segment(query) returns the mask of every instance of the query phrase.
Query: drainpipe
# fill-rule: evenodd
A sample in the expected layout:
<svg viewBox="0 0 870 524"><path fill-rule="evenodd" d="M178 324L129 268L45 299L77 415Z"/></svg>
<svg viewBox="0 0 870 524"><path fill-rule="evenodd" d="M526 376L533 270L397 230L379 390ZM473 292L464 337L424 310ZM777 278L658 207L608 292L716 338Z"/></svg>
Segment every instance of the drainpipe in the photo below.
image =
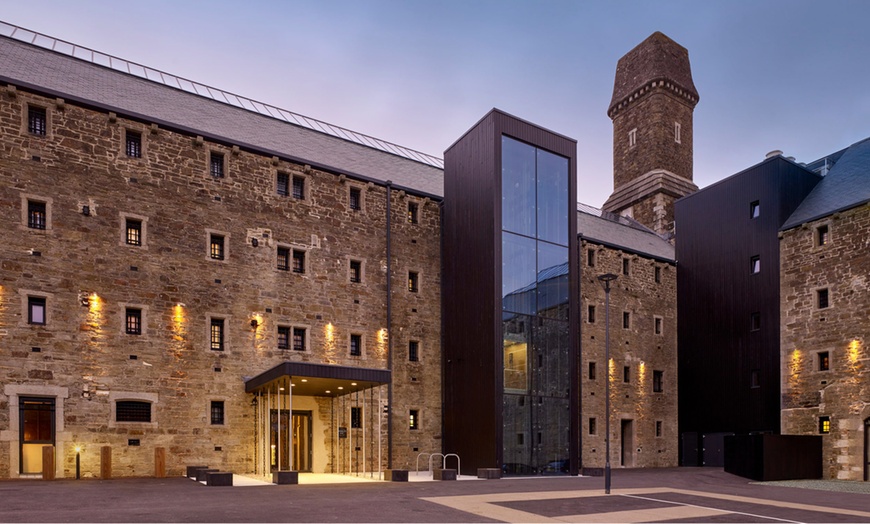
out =
<svg viewBox="0 0 870 524"><path fill-rule="evenodd" d="M387 417L388 425L388 433L387 437L388 451L387 456L388 460L387 469L393 469L393 396L392 373L393 366L392 349L392 296L391 259L392 255L391 250L391 201L392 181L387 179L386 186L386 282L387 326L388 345L387 348L387 363L390 374L390 381L388 385L387 405L388 407Z"/></svg>

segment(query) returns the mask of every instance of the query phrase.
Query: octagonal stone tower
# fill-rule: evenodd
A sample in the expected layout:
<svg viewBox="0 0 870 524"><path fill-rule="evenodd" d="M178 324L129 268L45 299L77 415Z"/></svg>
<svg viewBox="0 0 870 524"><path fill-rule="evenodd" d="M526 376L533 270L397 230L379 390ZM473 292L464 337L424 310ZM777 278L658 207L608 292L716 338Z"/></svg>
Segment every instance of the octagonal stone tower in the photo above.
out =
<svg viewBox="0 0 870 524"><path fill-rule="evenodd" d="M612 100L607 113L613 122L613 165L614 191L603 206L604 210L631 217L661 234L673 233L673 201L698 190L693 182L693 111L700 97L693 83L687 50L661 32L656 32L618 60Z"/></svg>

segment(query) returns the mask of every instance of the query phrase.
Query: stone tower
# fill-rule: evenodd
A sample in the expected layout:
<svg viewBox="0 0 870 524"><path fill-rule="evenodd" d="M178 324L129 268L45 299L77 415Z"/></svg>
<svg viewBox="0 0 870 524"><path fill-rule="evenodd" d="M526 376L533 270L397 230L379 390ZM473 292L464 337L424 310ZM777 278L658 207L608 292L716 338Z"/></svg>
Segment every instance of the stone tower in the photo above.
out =
<svg viewBox="0 0 870 524"><path fill-rule="evenodd" d="M672 234L674 220L673 201L698 190L693 180L693 111L699 99L692 78L687 50L661 32L656 32L618 60L612 100L607 113L613 122L613 165L614 191L603 206L604 210L631 217L661 234Z"/></svg>

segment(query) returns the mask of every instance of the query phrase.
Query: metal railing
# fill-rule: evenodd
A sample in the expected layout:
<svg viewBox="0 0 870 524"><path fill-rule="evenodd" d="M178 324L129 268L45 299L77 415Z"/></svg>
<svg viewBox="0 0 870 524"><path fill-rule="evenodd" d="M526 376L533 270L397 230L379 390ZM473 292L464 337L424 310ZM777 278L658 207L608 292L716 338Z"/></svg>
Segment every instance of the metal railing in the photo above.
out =
<svg viewBox="0 0 870 524"><path fill-rule="evenodd" d="M187 92L295 125L441 169L444 167L443 159L402 146L258 101L142 65L8 23L0 21L0 35L59 53L97 65Z"/></svg>

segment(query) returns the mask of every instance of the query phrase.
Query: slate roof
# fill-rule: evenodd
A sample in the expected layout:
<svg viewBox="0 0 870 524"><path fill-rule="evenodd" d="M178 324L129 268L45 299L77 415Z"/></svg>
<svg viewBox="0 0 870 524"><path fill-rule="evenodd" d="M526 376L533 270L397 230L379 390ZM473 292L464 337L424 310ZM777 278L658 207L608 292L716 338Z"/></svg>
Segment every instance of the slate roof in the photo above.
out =
<svg viewBox="0 0 870 524"><path fill-rule="evenodd" d="M397 188L437 198L443 197L443 171L437 167L294 124L154 81L4 36L0 36L0 81L74 102L81 103L169 128L291 160L357 178L383 183L390 179Z"/></svg>
<svg viewBox="0 0 870 524"><path fill-rule="evenodd" d="M870 202L870 137L851 146L842 152L828 172L786 221L781 229L787 230L832 214ZM818 165L820 161L816 161L809 165ZM829 159L836 154L825 157Z"/></svg>
<svg viewBox="0 0 870 524"><path fill-rule="evenodd" d="M584 239L602 245L669 262L675 262L675 249L673 245L650 229L631 219L601 210L584 204L579 204L577 213L578 233Z"/></svg>
<svg viewBox="0 0 870 524"><path fill-rule="evenodd" d="M692 94L697 101L699 96L693 82L687 49L662 33L657 31L651 35L621 58L617 64L612 100L608 109L608 113L620 102L636 90L652 80L665 78L671 80Z"/></svg>

